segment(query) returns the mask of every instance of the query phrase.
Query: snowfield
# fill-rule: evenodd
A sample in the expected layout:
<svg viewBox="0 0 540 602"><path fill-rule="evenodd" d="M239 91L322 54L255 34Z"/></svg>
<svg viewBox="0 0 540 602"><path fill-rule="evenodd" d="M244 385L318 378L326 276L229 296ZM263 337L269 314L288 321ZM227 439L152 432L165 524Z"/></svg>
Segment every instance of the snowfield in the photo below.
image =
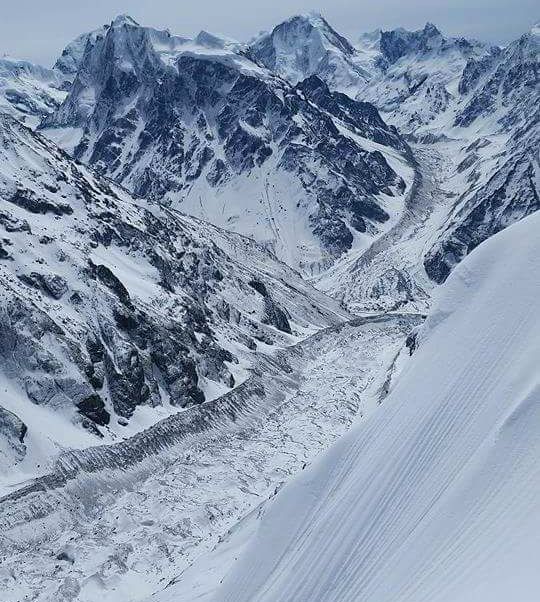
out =
<svg viewBox="0 0 540 602"><path fill-rule="evenodd" d="M312 602L353 601L476 602L480 600L534 602L540 590L537 556L540 543L540 479L538 426L540 422L540 373L538 367L540 324L537 310L540 291L540 216L535 214L484 243L456 269L437 295L436 303L420 335L420 346L382 407L367 421L357 425L311 468L304 471L278 495L266 512L252 541L213 599L217 602Z"/></svg>
<svg viewBox="0 0 540 602"><path fill-rule="evenodd" d="M0 602L532 602L540 599L540 406L540 237L540 25L503 48L441 33L433 23L417 30L376 31L351 44L319 14L296 15L244 44L202 30L193 40L139 24L126 14L79 36L65 48L52 70L8 57L0 58Z"/></svg>

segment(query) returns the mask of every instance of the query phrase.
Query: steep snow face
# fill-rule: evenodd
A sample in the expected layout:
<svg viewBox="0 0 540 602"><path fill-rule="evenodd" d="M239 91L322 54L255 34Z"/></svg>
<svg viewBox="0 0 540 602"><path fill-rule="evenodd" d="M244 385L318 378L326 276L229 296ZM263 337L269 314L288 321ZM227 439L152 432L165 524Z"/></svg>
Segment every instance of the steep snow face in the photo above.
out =
<svg viewBox="0 0 540 602"><path fill-rule="evenodd" d="M356 89L369 78L369 73L358 64L357 52L350 42L333 30L324 18L317 14L295 16L276 26L271 33L264 34L252 43L249 49L249 54L276 74L294 84L312 75L317 75L327 83L331 89L347 93Z"/></svg>
<svg viewBox="0 0 540 602"><path fill-rule="evenodd" d="M540 583L536 559L540 529L540 470L539 463L540 383L537 365L540 331L537 302L540 291L540 214L533 215L487 241L458 266L438 294L436 303L419 338L420 345L383 406L366 423L359 424L313 467L306 470L279 494L264 515L256 534L215 597L214 601L341 602L357 600L439 602L504 601L514 597L525 602L537 600Z"/></svg>
<svg viewBox="0 0 540 602"><path fill-rule="evenodd" d="M407 146L394 128L386 126L372 106L332 92L315 76L293 87L246 57L244 51L234 44L203 33L194 41L186 41L169 34L123 22L108 28L106 36L86 52L69 95L56 114L46 121L44 132L77 157L128 187L138 195L158 200L231 230L246 234L267 245L278 257L309 274L325 268L352 247L369 244L401 210L411 178Z"/></svg>
<svg viewBox="0 0 540 602"><path fill-rule="evenodd" d="M217 397L242 381L254 350L263 352L289 345L317 329L337 322L347 316L336 303L310 287L256 243L147 202L134 200L128 193L73 162L57 148L7 115L0 115L0 375L2 389L0 429L3 453L8 453L9 480L44 467L60 448L93 445L127 436L184 407Z"/></svg>
<svg viewBox="0 0 540 602"><path fill-rule="evenodd" d="M51 113L61 104L67 93L61 89L64 79L58 72L35 65L27 61L2 56L0 60L0 112L9 114L16 117L30 127L36 127L43 118Z"/></svg>
<svg viewBox="0 0 540 602"><path fill-rule="evenodd" d="M104 26L90 32L82 34L66 46L62 52L61 56L56 61L54 65L54 69L62 73L66 79L73 80L77 72L85 52L95 44L98 38L102 38L105 34L108 26Z"/></svg>

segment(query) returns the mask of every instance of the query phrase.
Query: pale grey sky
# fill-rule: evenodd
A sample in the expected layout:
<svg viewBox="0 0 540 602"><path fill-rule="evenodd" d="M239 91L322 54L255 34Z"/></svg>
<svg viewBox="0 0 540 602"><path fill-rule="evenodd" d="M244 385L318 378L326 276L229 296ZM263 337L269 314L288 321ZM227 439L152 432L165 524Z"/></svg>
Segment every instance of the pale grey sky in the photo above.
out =
<svg viewBox="0 0 540 602"><path fill-rule="evenodd" d="M142 24L170 30L174 33L192 36L202 29L224 34L245 41L262 29L269 29L282 20L294 14L311 10L320 11L335 29L354 40L360 33L378 28L389 29L401 26L412 29L422 27L427 20L433 22L444 32L453 35L463 35L497 43L505 43L516 38L531 27L540 15L538 0L225 0L0 0L0 53L28 59L47 65L52 64L65 45L79 34L109 22L118 14L126 13Z"/></svg>

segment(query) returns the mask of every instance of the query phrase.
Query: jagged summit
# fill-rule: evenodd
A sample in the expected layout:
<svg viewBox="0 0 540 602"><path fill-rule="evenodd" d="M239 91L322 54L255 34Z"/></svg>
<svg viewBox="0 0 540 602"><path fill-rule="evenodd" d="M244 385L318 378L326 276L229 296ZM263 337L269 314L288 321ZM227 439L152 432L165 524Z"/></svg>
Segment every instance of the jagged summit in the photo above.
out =
<svg viewBox="0 0 540 602"><path fill-rule="evenodd" d="M138 27L141 25L135 21L132 17L126 14L119 14L111 23L111 27L134 26Z"/></svg>
<svg viewBox="0 0 540 602"><path fill-rule="evenodd" d="M319 36L329 44L348 54L354 54L354 49L350 42L336 31L321 14L315 11L294 15L274 27L271 33L262 35L261 41L265 39L269 36L273 39L283 39L298 36L298 46L300 46L307 36L314 35Z"/></svg>
<svg viewBox="0 0 540 602"><path fill-rule="evenodd" d="M381 32L380 43L380 49L384 59L391 63L395 62L403 56L418 52L424 52L435 49L443 44L444 39L439 29L434 24L427 22L423 29L411 31L401 28Z"/></svg>
<svg viewBox="0 0 540 602"><path fill-rule="evenodd" d="M257 61L287 80L294 84L312 75L318 75L334 89L347 93L369 79L369 75L357 61L358 53L348 40L336 32L319 13L309 13L294 16L279 24L269 33L263 34L250 45L250 53Z"/></svg>
<svg viewBox="0 0 540 602"><path fill-rule="evenodd" d="M141 28L140 24L127 14L122 14L115 17L109 24L105 24L96 29L82 34L69 43L64 49L54 65L54 69L60 71L68 80L72 81L75 77L86 51L90 52L98 40L103 38L107 35L109 31L120 31L124 26L134 28Z"/></svg>
<svg viewBox="0 0 540 602"><path fill-rule="evenodd" d="M426 22L426 23L422 31L424 35L424 36L429 37L438 36L436 35L441 35L441 33L437 26L430 22Z"/></svg>
<svg viewBox="0 0 540 602"><path fill-rule="evenodd" d="M328 90L317 91L317 103L305 99L315 91L295 89L293 84L315 74L326 83L330 75L346 87L360 77L344 53L310 24L294 21L294 25L268 39L269 48L277 49L279 63L288 56L289 44L307 54L298 57L293 76L280 78L250 58L250 50L203 31L194 40L186 41L147 27L112 27L86 50L69 95L58 111L43 124L48 135L60 141L69 127L72 155L125 185L136 194L170 203L184 211L266 242L278 256L304 271L318 270L355 245L375 234L399 204L412 175L403 156L396 162L384 159L385 147L406 154L406 144L379 119L372 105L355 105ZM384 147L375 149L354 136L359 135ZM304 41L312 43L314 51L305 47ZM326 207L328 200L341 207ZM324 151L319 145L332 141ZM311 67L303 62L312 59Z"/></svg>
<svg viewBox="0 0 540 602"><path fill-rule="evenodd" d="M348 51L352 51L352 45L332 27L320 12L313 10L304 13L300 13L293 15L284 21L274 27L273 31L290 25L301 24L310 26L319 30L329 37L338 39Z"/></svg>

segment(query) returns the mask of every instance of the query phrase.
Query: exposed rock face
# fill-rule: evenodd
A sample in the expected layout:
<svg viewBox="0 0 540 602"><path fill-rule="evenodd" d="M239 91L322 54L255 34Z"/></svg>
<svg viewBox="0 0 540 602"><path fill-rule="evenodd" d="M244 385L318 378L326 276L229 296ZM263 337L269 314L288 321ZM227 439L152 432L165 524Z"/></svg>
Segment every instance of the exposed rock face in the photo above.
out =
<svg viewBox="0 0 540 602"><path fill-rule="evenodd" d="M286 313L277 305L268 292L266 286L261 282L257 280L250 280L249 285L262 295L264 299L265 309L265 313L263 321L276 327L277 329L290 334L291 332L291 328Z"/></svg>
<svg viewBox="0 0 540 602"><path fill-rule="evenodd" d="M379 41L380 56L377 65L380 70L360 93L378 105L385 120L395 125L417 142L436 145L436 151L446 155L455 166L444 186L455 199L448 207L448 218L441 226L437 239L426 252L423 263L428 276L437 283L443 282L455 265L484 240L511 224L538 209L540 121L539 71L540 67L539 37L537 27L506 48L491 47L472 40L445 37L429 23L422 31L410 32L401 29L381 33Z"/></svg>
<svg viewBox="0 0 540 602"><path fill-rule="evenodd" d="M300 82L297 87L305 96L311 102L337 118L342 122L352 127L354 131L360 132L362 136L375 142L398 150L405 154L409 152L408 146L400 136L396 128L385 123L374 105L365 102L355 101L345 94L338 92L331 92L328 86L320 77L313 75Z"/></svg>
<svg viewBox="0 0 540 602"><path fill-rule="evenodd" d="M534 29L503 50L495 52L481 62L469 61L460 82L460 89L465 96L465 103L455 120L455 126L467 127L474 125L481 130L484 120L488 122L493 133L507 137L502 153L496 156L485 182L481 181L483 167L478 155L492 142L485 138L472 143L465 158L457 168L467 175L472 185L479 181L473 195L463 194L463 200L441 237L426 256L425 267L429 276L438 283L443 282L457 263L484 240L518 220L539 209L540 170L538 150L540 142L540 37Z"/></svg>
<svg viewBox="0 0 540 602"><path fill-rule="evenodd" d="M65 47L61 55L56 61L54 65L54 69L62 74L66 80L72 81L76 75L85 53L95 44L97 40L103 38L109 26L106 25L91 32L85 33L79 36Z"/></svg>
<svg viewBox="0 0 540 602"><path fill-rule="evenodd" d="M402 29L381 32L380 41L380 48L383 59L390 64L394 63L404 56L415 53L425 53L442 47L445 42L444 38L435 25L427 23L423 29L418 31L409 31Z"/></svg>
<svg viewBox="0 0 540 602"><path fill-rule="evenodd" d="M67 292L68 286L64 278L55 274L41 274L37 272L32 272L29 274L20 274L19 279L24 283L28 285L39 289L54 299L58 300Z"/></svg>
<svg viewBox="0 0 540 602"><path fill-rule="evenodd" d="M4 442L8 445L16 460L21 459L26 452L26 448L24 441L27 431L27 427L17 416L0 405L0 442ZM0 458L2 455L2 445L0 445ZM10 458L6 459L9 463Z"/></svg>
<svg viewBox="0 0 540 602"><path fill-rule="evenodd" d="M496 49L481 61L470 60L467 64L460 82L460 91L465 95L472 92L465 106L456 117L455 125L467 127L480 118L494 114L500 117L500 125L507 129L517 125L526 123L536 125L538 117L538 108L540 77L540 34L534 29L502 50Z"/></svg>
<svg viewBox="0 0 540 602"><path fill-rule="evenodd" d="M540 209L538 163L538 155L534 150L540 143L538 120L528 136L519 136L513 141L514 150L484 186L463 204L439 240L427 254L424 263L427 274L436 282L440 284L447 278L454 266L482 242L506 227Z"/></svg>
<svg viewBox="0 0 540 602"><path fill-rule="evenodd" d="M343 314L275 259L275 255L311 277L329 275L327 290L344 292L353 282L359 292L342 299L368 298L370 308L382 310L427 300L433 282L442 282L456 263L487 237L538 209L538 29L502 50L475 41L446 37L430 24L420 31L376 32L355 48L318 16L294 17L247 46L202 31L193 41L141 26L125 15L69 44L52 71L8 59L0 63L0 248L2 369L34 404L62 410L69 421L106 440L144 417L155 421L160 411L197 404L238 384L253 350L286 344L298 335L337 320ZM415 142L450 154L454 163L444 188L427 177L422 197L414 198L413 156L400 131ZM42 132L64 147L77 162L9 117L6 112L34 127L43 118ZM424 236L418 258L411 250L422 227L433 228L433 236ZM222 231L214 225L248 235L251 240ZM431 220L434 206L442 215L440 223ZM340 276L333 284L332 266Z"/></svg>
<svg viewBox="0 0 540 602"><path fill-rule="evenodd" d="M395 129L384 124L373 105L357 103L339 93L333 93L315 76L293 87L247 58L242 48L218 44L206 34L191 42L123 20L112 24L86 48L68 97L56 113L44 122L46 134L54 138L67 127L82 129L72 155L123 184L138 195L163 201L192 214L252 236L268 244L281 257L298 267L331 261L350 248L355 230L373 236L388 217L378 195L401 196L405 182L385 158L385 148L407 155L407 147ZM337 36L333 41L348 53L353 48ZM293 220L299 223L301 236L290 228ZM305 255L304 247L310 247L313 258Z"/></svg>
<svg viewBox="0 0 540 602"><path fill-rule="evenodd" d="M381 32L378 40L376 57L371 80L357 92L359 97L373 102L385 115L385 119L398 126L401 132L417 134L420 127L428 126L432 123L451 106L456 99L456 89L466 66L477 61L483 62L497 50L478 41L443 36L435 26L429 23L421 30L411 32L401 28L394 30Z"/></svg>
<svg viewBox="0 0 540 602"><path fill-rule="evenodd" d="M0 116L0 198L3 202L0 223L3 256L0 266L0 372L34 403L52 410L95 435L109 438L129 421L138 408L183 407L204 402L208 392L226 391L238 383L234 375L240 362L246 365L258 339L270 345L282 345L314 327L339 321L344 314L335 304L303 283L298 276L255 243L145 201L137 201L126 192L74 162L47 141L6 115ZM272 293L263 297L248 283L253 280L265 281ZM9 420L9 430L15 432L15 421Z"/></svg>

